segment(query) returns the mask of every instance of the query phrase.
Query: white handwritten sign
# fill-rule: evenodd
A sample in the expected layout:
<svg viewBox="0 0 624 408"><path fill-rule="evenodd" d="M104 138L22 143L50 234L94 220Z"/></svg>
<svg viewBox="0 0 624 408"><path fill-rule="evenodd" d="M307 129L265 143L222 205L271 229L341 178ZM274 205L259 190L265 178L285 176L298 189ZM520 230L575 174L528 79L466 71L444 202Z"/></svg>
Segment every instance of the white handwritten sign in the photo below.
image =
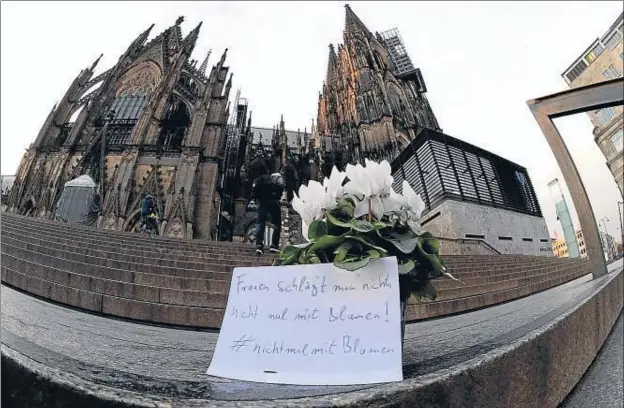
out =
<svg viewBox="0 0 624 408"><path fill-rule="evenodd" d="M400 330L400 312L398 270L396 257L374 260L366 267L354 272L339 269L330 264L272 267L235 268L233 274L229 297L217 345L207 375L250 381L287 384L312 385L349 385L402 381L402 360Z"/></svg>

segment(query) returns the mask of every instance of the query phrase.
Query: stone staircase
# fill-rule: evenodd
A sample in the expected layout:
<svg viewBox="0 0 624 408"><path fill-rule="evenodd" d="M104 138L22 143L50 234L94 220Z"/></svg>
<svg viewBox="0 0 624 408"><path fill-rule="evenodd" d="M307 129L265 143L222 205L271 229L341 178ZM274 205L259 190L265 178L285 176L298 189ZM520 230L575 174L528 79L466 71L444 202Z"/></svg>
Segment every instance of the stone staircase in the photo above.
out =
<svg viewBox="0 0 624 408"><path fill-rule="evenodd" d="M96 313L158 324L216 329L220 327L227 300L232 270L237 266L269 265L274 261L271 255L256 257L253 246L245 244L157 237L151 238L138 234L101 230L3 213L1 221L1 263L2 283L36 296ZM409 305L407 318L409 322L469 311L516 299L554 287L589 273L589 262L584 260L508 255L457 255L444 257L450 272L465 283L437 279L434 284L439 293L436 302Z"/></svg>

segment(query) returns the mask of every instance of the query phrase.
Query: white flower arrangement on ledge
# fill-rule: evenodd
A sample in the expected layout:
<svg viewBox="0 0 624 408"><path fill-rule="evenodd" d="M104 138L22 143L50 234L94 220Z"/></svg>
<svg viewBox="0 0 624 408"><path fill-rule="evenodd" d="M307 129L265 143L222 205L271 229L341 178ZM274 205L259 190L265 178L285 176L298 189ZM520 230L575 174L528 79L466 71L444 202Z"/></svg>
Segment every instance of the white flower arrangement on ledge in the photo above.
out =
<svg viewBox="0 0 624 408"><path fill-rule="evenodd" d="M329 178L325 178L323 184L312 180L306 185L302 185L292 201L293 209L300 215L302 223L302 235L308 242L302 245L286 246L277 257L275 265L289 265L323 263L332 263L337 267L351 271L364 267L373 259L390 256L397 257L399 268L400 294L403 303L412 295L418 300L424 299L435 300L436 292L430 281L435 278L445 276L455 280L446 270L443 259L439 255L439 241L421 228L419 218L426 205L406 180L402 184L403 195L396 193L392 187L393 181L390 164L385 160L379 163L367 159L364 165L347 165L345 173L334 167Z"/></svg>

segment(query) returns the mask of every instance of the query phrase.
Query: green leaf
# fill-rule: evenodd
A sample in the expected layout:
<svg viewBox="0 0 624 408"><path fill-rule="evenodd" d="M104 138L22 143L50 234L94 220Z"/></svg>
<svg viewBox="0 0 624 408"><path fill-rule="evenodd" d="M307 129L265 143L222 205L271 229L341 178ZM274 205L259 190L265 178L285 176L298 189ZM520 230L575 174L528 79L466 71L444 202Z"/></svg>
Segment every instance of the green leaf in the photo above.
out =
<svg viewBox="0 0 624 408"><path fill-rule="evenodd" d="M394 246L400 251L405 254L409 254L413 252L419 245L419 237L416 236L410 231L404 234L399 233L392 230L391 232L383 236L379 233L380 237L391 243Z"/></svg>
<svg viewBox="0 0 624 408"><path fill-rule="evenodd" d="M360 232L366 233L372 231L374 228L373 224L367 221L361 220L352 220L350 223L351 228L352 228L357 231Z"/></svg>
<svg viewBox="0 0 624 408"><path fill-rule="evenodd" d="M286 257L280 259L280 265L291 265L299 258L299 254L298 253L294 253L294 254L286 256Z"/></svg>
<svg viewBox="0 0 624 408"><path fill-rule="evenodd" d="M386 255L387 251L387 250L381 247L376 245L370 238L361 236L353 235L346 235L345 238L357 241L372 249L374 249Z"/></svg>
<svg viewBox="0 0 624 408"><path fill-rule="evenodd" d="M427 231L420 236L422 244L422 248L426 253L431 254L439 254L439 242L434 236Z"/></svg>
<svg viewBox="0 0 624 408"><path fill-rule="evenodd" d="M348 198L343 198L338 201L336 208L332 211L344 216L347 219L352 219L354 215L355 207L355 203L352 199Z"/></svg>
<svg viewBox="0 0 624 408"><path fill-rule="evenodd" d="M371 250L367 250L366 252L371 259L378 259L381 257L381 253L378 251L374 249L369 249Z"/></svg>
<svg viewBox="0 0 624 408"><path fill-rule="evenodd" d="M422 260L426 261L428 265L433 277L438 277L443 275L446 268L441 265L439 256L435 254L429 254L424 251L421 246L417 246L417 252Z"/></svg>
<svg viewBox="0 0 624 408"><path fill-rule="evenodd" d="M304 249L303 247L291 246L287 246L283 248L283 249L277 257L274 263L276 266L283 265L291 265L297 260Z"/></svg>
<svg viewBox="0 0 624 408"><path fill-rule="evenodd" d="M319 220L314 220L309 226L308 231L308 235L311 240L316 240L323 236L327 234L327 225L325 221Z"/></svg>
<svg viewBox="0 0 624 408"><path fill-rule="evenodd" d="M312 256L308 261L308 264L317 264L321 263L320 259L316 256Z"/></svg>
<svg viewBox="0 0 624 408"><path fill-rule="evenodd" d="M336 226L350 229L351 227L350 223L339 219L330 213L329 212L325 214L327 218L330 223Z"/></svg>
<svg viewBox="0 0 624 408"><path fill-rule="evenodd" d="M442 273L445 277L450 278L450 279L461 283L463 284L465 283L461 280L456 278L449 273L447 271L445 267L443 267L443 269Z"/></svg>
<svg viewBox="0 0 624 408"><path fill-rule="evenodd" d="M385 228L391 225L389 225L383 222L379 221L374 221L373 224L373 229L376 230L380 230Z"/></svg>
<svg viewBox="0 0 624 408"><path fill-rule="evenodd" d="M410 272L416 267L416 263L412 260L409 260L406 262L398 265L399 274L406 274Z"/></svg>
<svg viewBox="0 0 624 408"><path fill-rule="evenodd" d="M334 262L343 262L348 252L352 247L352 243L348 242L343 242L334 252L336 255L335 259L334 257Z"/></svg>
<svg viewBox="0 0 624 408"><path fill-rule="evenodd" d="M309 249L313 251L323 250L340 245L345 239L345 236L323 235L318 238L312 245Z"/></svg>
<svg viewBox="0 0 624 408"><path fill-rule="evenodd" d="M370 258L366 257L358 260L341 262L333 262L336 267L350 271L354 271L362 268L368 265L370 261Z"/></svg>

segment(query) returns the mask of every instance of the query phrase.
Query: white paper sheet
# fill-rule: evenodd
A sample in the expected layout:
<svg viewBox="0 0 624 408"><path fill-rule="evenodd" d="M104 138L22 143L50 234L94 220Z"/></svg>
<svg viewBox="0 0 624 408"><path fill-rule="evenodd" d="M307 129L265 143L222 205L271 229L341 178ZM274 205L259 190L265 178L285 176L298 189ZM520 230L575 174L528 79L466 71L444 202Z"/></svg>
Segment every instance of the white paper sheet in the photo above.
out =
<svg viewBox="0 0 624 408"><path fill-rule="evenodd" d="M399 381L403 380L400 329L400 309L397 259L392 257L373 261L365 268L352 272L339 269L330 264L272 267L235 268L224 319L213 358L207 371L209 375L256 382L308 385L353 385Z"/></svg>

